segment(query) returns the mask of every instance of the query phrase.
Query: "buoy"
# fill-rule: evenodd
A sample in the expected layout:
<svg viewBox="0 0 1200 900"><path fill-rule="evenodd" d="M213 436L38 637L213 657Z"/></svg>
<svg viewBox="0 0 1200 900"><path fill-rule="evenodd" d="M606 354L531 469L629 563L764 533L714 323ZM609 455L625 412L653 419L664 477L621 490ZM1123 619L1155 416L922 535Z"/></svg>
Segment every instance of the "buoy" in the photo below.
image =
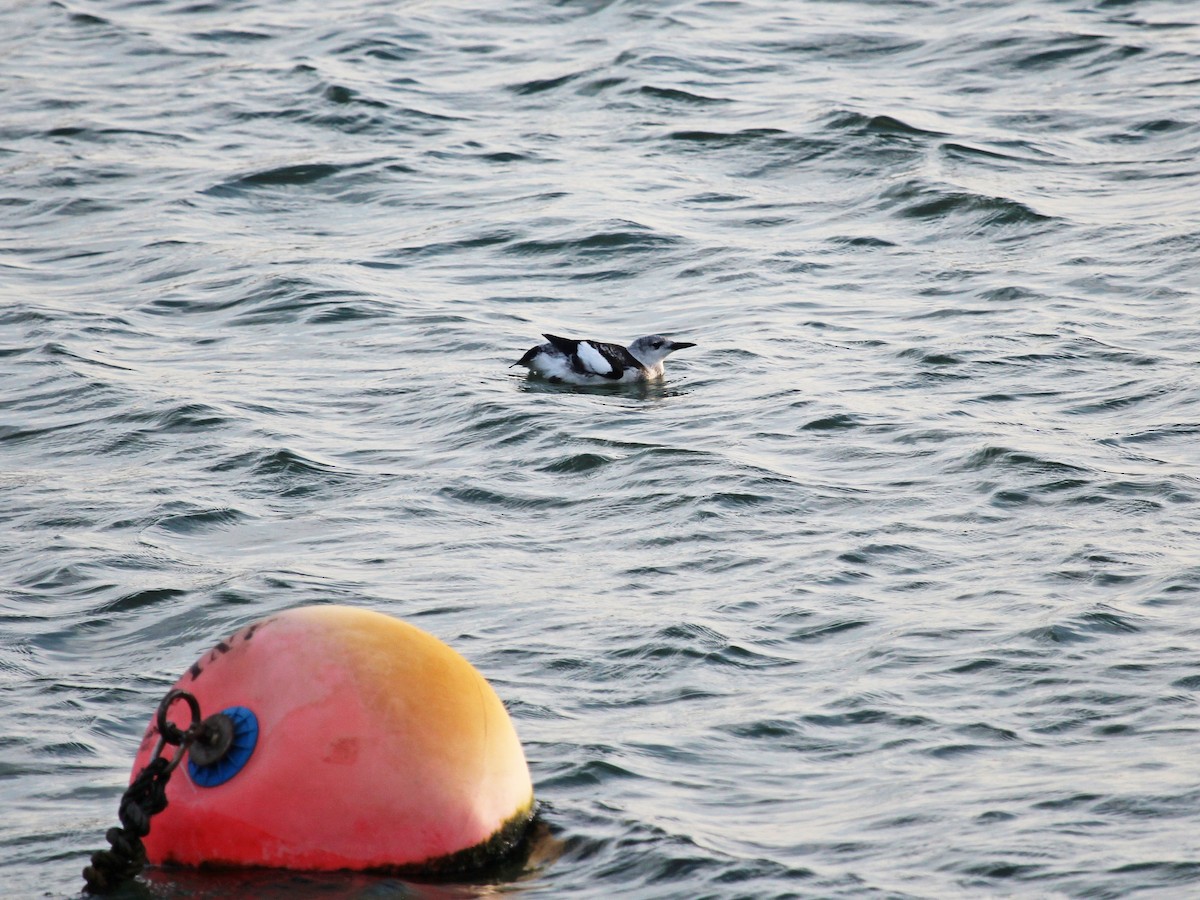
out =
<svg viewBox="0 0 1200 900"><path fill-rule="evenodd" d="M382 613L340 606L315 606L286 611L250 625L204 654L173 686L194 695L205 718L219 712L222 734L214 747L193 744L166 786L167 808L154 817L144 844L151 864L262 866L311 870L384 870L436 874L468 871L495 860L520 841L533 815L533 790L525 757L509 715L489 683L461 656L434 636ZM159 728L152 719L133 765L134 776L148 763L159 740ZM186 729L188 708L176 703L166 718Z"/></svg>

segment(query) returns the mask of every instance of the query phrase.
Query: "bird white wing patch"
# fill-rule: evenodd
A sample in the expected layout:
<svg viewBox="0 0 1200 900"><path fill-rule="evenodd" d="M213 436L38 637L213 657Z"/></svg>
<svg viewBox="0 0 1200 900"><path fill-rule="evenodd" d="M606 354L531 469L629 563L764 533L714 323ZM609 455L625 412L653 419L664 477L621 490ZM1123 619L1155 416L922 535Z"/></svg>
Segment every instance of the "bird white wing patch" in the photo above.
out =
<svg viewBox="0 0 1200 900"><path fill-rule="evenodd" d="M584 368L599 375L609 375L614 371L610 362L597 347L587 341L579 341L575 354Z"/></svg>

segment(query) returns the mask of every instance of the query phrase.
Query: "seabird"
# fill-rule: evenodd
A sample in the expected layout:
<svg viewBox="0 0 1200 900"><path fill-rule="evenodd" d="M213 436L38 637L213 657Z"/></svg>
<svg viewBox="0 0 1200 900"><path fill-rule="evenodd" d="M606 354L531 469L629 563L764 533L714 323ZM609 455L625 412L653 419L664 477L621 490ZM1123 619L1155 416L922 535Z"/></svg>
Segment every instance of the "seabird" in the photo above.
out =
<svg viewBox="0 0 1200 900"><path fill-rule="evenodd" d="M692 343L673 341L660 335L641 336L627 346L590 340L579 340L544 334L548 342L531 348L513 366L522 365L551 381L580 385L639 382L663 377L663 359L673 351L696 346Z"/></svg>

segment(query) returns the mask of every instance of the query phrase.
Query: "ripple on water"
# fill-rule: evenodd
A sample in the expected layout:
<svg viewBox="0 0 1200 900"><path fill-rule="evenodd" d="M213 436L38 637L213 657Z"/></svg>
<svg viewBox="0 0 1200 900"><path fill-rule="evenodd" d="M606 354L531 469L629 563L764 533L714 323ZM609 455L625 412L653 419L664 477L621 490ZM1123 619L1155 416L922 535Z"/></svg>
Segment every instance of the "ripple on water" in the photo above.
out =
<svg viewBox="0 0 1200 900"><path fill-rule="evenodd" d="M953 225L992 235L997 239L1004 239L1005 235L996 233L996 228L1009 230L1008 239L1023 238L1048 231L1055 223L1055 217L1038 212L1026 203L1002 196L990 196L918 180L911 180L889 188L880 195L881 208L908 219L923 220L943 226Z"/></svg>

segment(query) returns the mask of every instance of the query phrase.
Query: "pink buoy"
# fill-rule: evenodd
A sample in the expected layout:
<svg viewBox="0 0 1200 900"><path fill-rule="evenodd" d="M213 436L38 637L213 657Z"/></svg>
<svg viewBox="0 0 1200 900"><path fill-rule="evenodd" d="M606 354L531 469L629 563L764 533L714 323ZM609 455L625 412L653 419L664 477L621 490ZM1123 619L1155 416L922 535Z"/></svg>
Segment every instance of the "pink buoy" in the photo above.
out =
<svg viewBox="0 0 1200 900"><path fill-rule="evenodd" d="M380 613L340 606L315 606L283 612L246 627L202 656L174 685L196 697L204 716L224 712L226 739L216 753L194 745L167 785L168 807L154 817L144 845L153 864L264 866L311 870L378 869L431 873L465 871L502 856L521 839L533 815L533 790L525 758L510 717L489 683L459 654L421 629ZM148 763L160 736L152 720L134 763L134 776ZM188 711L178 704L167 717L186 729Z"/></svg>

